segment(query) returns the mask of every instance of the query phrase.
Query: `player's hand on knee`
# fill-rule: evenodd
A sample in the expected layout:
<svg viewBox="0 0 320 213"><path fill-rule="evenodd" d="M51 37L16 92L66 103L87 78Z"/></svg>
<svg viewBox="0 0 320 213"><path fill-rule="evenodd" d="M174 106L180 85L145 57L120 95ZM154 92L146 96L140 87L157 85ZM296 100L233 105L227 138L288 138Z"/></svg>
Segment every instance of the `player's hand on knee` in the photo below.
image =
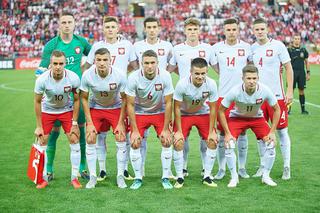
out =
<svg viewBox="0 0 320 213"><path fill-rule="evenodd" d="M142 139L139 132L138 131L134 131L132 132L131 133L130 139L131 143L131 147L134 149L136 149L140 148L141 144L141 141Z"/></svg>
<svg viewBox="0 0 320 213"><path fill-rule="evenodd" d="M163 130L160 135L160 140L161 142L164 147L170 147L172 143L172 136L170 131L169 130L168 128L167 130Z"/></svg>
<svg viewBox="0 0 320 213"><path fill-rule="evenodd" d="M218 143L218 137L215 131L216 130L213 130L209 132L208 138L206 142L208 147L211 149L216 149L216 147Z"/></svg>
<svg viewBox="0 0 320 213"><path fill-rule="evenodd" d="M123 142L126 140L126 129L124 123L125 122L119 122L117 126L114 131L116 141Z"/></svg>
<svg viewBox="0 0 320 213"><path fill-rule="evenodd" d="M180 151L183 150L184 144L184 137L182 133L183 132L177 131L174 135L174 137L173 144L176 151Z"/></svg>
<svg viewBox="0 0 320 213"><path fill-rule="evenodd" d="M267 146L272 148L276 146L276 137L274 132L270 132L267 136L263 137L263 141L267 144Z"/></svg>
<svg viewBox="0 0 320 213"><path fill-rule="evenodd" d="M37 138L37 139L41 145L44 145L45 141L44 140L44 133L43 128L39 127L37 127L34 132L34 133Z"/></svg>
<svg viewBox="0 0 320 213"><path fill-rule="evenodd" d="M79 126L77 125L72 125L70 132L70 134L74 134L75 135L79 138L80 138L80 133Z"/></svg>
<svg viewBox="0 0 320 213"><path fill-rule="evenodd" d="M90 144L95 143L96 136L97 132L93 124L91 123L92 124L88 124L86 128L86 138L87 144L88 142Z"/></svg>

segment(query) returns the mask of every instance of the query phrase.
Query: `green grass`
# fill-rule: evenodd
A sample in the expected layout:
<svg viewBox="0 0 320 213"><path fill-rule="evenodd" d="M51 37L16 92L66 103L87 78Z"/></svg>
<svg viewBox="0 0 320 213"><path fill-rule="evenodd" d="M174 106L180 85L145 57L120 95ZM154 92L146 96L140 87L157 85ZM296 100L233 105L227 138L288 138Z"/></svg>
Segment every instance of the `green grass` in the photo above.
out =
<svg viewBox="0 0 320 213"><path fill-rule="evenodd" d="M319 158L320 148L319 143L320 139L319 130L320 109L307 105L310 116L300 116L299 103L294 103L293 108L293 113L290 117L289 127L292 143L292 178L289 182L281 180L282 170L282 158L278 146L276 161L271 175L278 184L274 189L261 184L260 179L251 178L247 180L241 180L237 188L233 189L226 188L230 177L229 175L223 180L218 182L218 188L211 189L201 184L200 170L201 166L198 141L198 137L194 129L190 138L189 176L185 182L185 187L180 190L163 191L160 181L161 175L160 147L153 130L148 140L148 151L144 184L141 190L133 191L129 189L121 190L116 187L115 180L116 169L115 152L115 146L113 138L109 135L108 140L107 165L109 177L106 181L98 184L94 190L74 190L69 184L70 173L69 148L65 135L61 135L58 142L55 164L55 179L46 190L36 190L34 184L27 178L26 173L30 148L34 139L35 117L33 107L33 93L34 77L32 71L0 71L0 110L1 114L0 131L1 144L0 155L0 192L1 196L0 203L0 212L127 212L266 212L320 212L319 198L320 182ZM320 105L319 93L320 95L320 76L319 67L312 66L312 75L306 91L306 100L311 103ZM259 163L256 146L256 142L250 130L249 133L249 148L247 168L250 174L254 174ZM217 161L214 168L214 174L217 170ZM173 76L175 82L177 77ZM81 180L84 186L85 181Z"/></svg>

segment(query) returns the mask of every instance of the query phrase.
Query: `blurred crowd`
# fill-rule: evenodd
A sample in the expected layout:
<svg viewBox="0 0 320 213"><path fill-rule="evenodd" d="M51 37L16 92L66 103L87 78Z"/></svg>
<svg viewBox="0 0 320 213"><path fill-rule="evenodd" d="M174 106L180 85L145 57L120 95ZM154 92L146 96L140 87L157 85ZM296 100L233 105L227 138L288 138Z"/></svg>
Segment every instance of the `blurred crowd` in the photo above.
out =
<svg viewBox="0 0 320 213"><path fill-rule="evenodd" d="M176 44L184 40L183 27L183 21L187 18L192 16L201 19L202 27L202 31L201 40L211 44L219 41L223 39L223 35L222 24L224 19L231 17L236 17L240 20L241 38L248 42L254 42L254 38L252 34L251 28L253 20L258 17L264 17L268 20L270 27L270 36L289 44L292 35L298 32L302 35L303 41L315 46L320 44L320 0L298 0L295 5L290 4L277 7L269 6L265 3L258 2L253 0L241 0L235 1L227 0L223 1L197 0L156 0L157 8L153 10L146 10L146 16L153 16L158 17L162 26L161 38ZM107 15L118 16L121 27L121 34L133 42L138 40L135 28L135 20L132 12L119 10L119 4L117 0L81 0L77 1L55 0L42 1L38 0L29 1L25 0L1 0L0 11L2 23L0 26L0 57L25 56L29 57L40 56L45 43L57 34L58 18L61 11L66 10L70 11L75 15L76 21L76 28L75 33L88 38L91 43L103 39L102 26L102 16Z"/></svg>

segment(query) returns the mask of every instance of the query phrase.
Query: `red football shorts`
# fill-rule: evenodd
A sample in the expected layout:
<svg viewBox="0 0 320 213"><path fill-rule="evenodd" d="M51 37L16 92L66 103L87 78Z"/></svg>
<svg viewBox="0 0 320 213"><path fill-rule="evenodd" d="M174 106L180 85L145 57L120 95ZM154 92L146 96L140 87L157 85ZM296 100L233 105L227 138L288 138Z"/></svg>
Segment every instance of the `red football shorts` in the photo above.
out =
<svg viewBox="0 0 320 213"><path fill-rule="evenodd" d="M263 117L259 118L235 118L231 117L228 122L228 126L233 137L237 139L240 134L248 129L252 129L252 130L256 136L257 139L261 139L269 134L270 128L267 122Z"/></svg>
<svg viewBox="0 0 320 213"><path fill-rule="evenodd" d="M220 120L218 115L218 111L220 106L223 99L223 97L219 97L219 98L216 105L217 119L217 128L220 132L224 132L222 125L220 124ZM225 112L225 114L227 122L229 121L229 117L230 111L235 105L234 101Z"/></svg>
<svg viewBox="0 0 320 213"><path fill-rule="evenodd" d="M189 134L191 130L192 126L195 126L198 130L199 135L205 140L207 140L209 132L209 122L210 124L209 115L207 114L203 115L182 115L181 118L181 125L182 131L184 138L188 137ZM175 129L176 132L176 126L174 129Z"/></svg>
<svg viewBox="0 0 320 213"><path fill-rule="evenodd" d="M160 136L164 126L164 117L165 119L164 113L160 113L162 114L148 115L136 115L136 123L141 137L145 136L144 135L145 130L146 130L152 125L153 125L155 129L158 136Z"/></svg>
<svg viewBox="0 0 320 213"><path fill-rule="evenodd" d="M288 127L288 112L287 107L284 101L285 100L278 100L278 103L280 107L280 118L279 122L277 126L277 129L280 129ZM262 109L264 114L264 119L265 117L266 121L270 121L268 120L270 119L272 123L272 120L274 111L272 107L269 105L267 101L266 101L262 104L261 109Z"/></svg>
<svg viewBox="0 0 320 213"><path fill-rule="evenodd" d="M110 125L114 131L116 127L117 127L120 115L121 109L90 109L90 113L91 115L92 121L98 133L102 132L107 131L110 129Z"/></svg>
<svg viewBox="0 0 320 213"><path fill-rule="evenodd" d="M59 120L60 121L65 133L70 133L70 132L72 125L72 121L73 111L68 111L70 112L67 112L59 114L51 114L42 112L41 117L44 134L47 135L51 132L52 128L54 125L55 121Z"/></svg>

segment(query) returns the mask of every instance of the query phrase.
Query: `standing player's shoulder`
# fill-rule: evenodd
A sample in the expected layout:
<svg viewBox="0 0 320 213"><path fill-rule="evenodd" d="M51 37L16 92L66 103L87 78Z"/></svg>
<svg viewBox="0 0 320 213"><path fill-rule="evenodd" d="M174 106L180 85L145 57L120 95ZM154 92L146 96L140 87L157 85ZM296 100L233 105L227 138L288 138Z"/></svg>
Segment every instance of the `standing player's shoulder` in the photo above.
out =
<svg viewBox="0 0 320 213"><path fill-rule="evenodd" d="M173 46L170 42L164 40L160 40L159 44L160 43L162 45L164 45L170 48L174 47Z"/></svg>
<svg viewBox="0 0 320 213"><path fill-rule="evenodd" d="M211 78L208 76L207 75L206 80L207 84L211 86L214 85L216 86L217 85L215 80Z"/></svg>

